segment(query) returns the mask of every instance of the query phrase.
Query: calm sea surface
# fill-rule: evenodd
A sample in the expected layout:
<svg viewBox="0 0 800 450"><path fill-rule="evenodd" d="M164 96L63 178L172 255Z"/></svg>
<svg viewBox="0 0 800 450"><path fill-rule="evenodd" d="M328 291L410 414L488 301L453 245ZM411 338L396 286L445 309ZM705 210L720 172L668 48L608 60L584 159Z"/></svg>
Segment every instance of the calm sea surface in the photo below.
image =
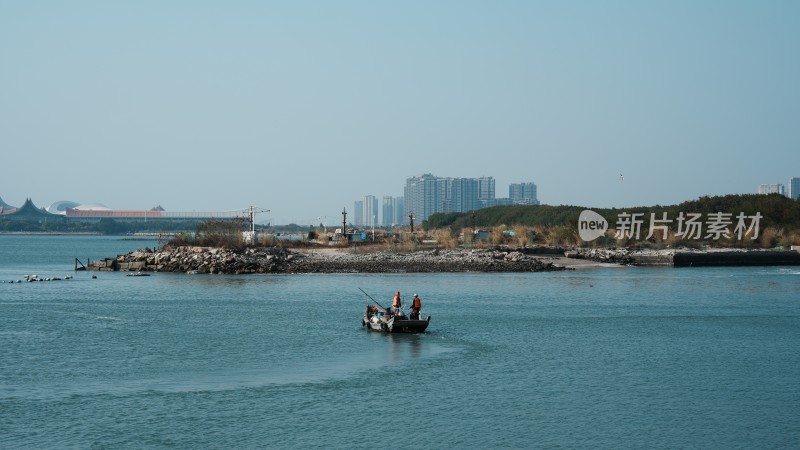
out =
<svg viewBox="0 0 800 450"><path fill-rule="evenodd" d="M0 280L75 275L73 280L0 285L0 448L594 448L800 448L800 267L714 269L594 268L558 273L506 274L279 275L243 276L155 274L149 277L126 277L124 273L72 272L74 257L97 259L156 244L151 241L127 241L116 237L0 236ZM408 299L418 292L432 321L425 335L386 335L364 331L359 319L367 301L359 286L385 305L397 289Z"/></svg>

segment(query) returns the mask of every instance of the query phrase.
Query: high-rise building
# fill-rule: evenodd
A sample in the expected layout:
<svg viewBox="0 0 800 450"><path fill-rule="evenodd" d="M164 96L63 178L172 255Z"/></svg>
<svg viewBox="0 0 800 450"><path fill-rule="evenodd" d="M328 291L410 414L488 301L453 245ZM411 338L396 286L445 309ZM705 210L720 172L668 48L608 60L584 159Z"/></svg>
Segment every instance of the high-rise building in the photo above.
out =
<svg viewBox="0 0 800 450"><path fill-rule="evenodd" d="M367 195L363 197L362 206L362 221L361 225L366 226L372 227L377 225L378 213L378 201L377 197L371 195Z"/></svg>
<svg viewBox="0 0 800 450"><path fill-rule="evenodd" d="M517 204L538 205L537 188L533 182L511 185L509 198L495 198L495 181L493 177L461 178L439 177L429 173L407 178L403 196L397 197L383 196L379 210L378 199L370 195L355 203L353 214L354 219L353 223L358 226L368 226L377 225L384 226L409 225L410 217L413 213L415 223L420 223L428 219L433 213L467 212L492 206Z"/></svg>
<svg viewBox="0 0 800 450"><path fill-rule="evenodd" d="M380 212L380 217L378 223L382 226L389 227L399 225L408 222L404 215L404 197L400 196L401 197L383 196Z"/></svg>
<svg viewBox="0 0 800 450"><path fill-rule="evenodd" d="M362 201L354 201L353 217L352 222L355 226L364 226L364 214L363 216L364 202Z"/></svg>
<svg viewBox="0 0 800 450"><path fill-rule="evenodd" d="M390 226L395 223L396 223L394 213L393 197L389 196L384 196L382 200L381 213L380 224L383 226Z"/></svg>
<svg viewBox="0 0 800 450"><path fill-rule="evenodd" d="M395 221L393 225L409 224L408 219L405 212L405 204L404 197L400 196L393 199L393 204Z"/></svg>
<svg viewBox="0 0 800 450"><path fill-rule="evenodd" d="M390 226L403 224L405 211L404 206L404 197L399 197L383 196L380 203L377 197L370 195L366 195L360 200L354 202L354 207L351 214L353 225L361 227L384 226Z"/></svg>
<svg viewBox="0 0 800 450"><path fill-rule="evenodd" d="M456 178L450 179L446 179L447 190L446 207L440 212L466 212L481 208L481 190L482 186L479 179L471 178Z"/></svg>
<svg viewBox="0 0 800 450"><path fill-rule="evenodd" d="M479 184L479 191L478 200L491 200L495 198L495 181L493 177L482 177L477 179Z"/></svg>
<svg viewBox="0 0 800 450"><path fill-rule="evenodd" d="M800 177L794 177L789 179L788 188L788 195L790 199L797 200L800 196Z"/></svg>
<svg viewBox="0 0 800 450"><path fill-rule="evenodd" d="M535 183L531 182L525 183L512 183L509 187L509 198L511 204L534 205L539 205L539 202L537 198L537 187Z"/></svg>
<svg viewBox="0 0 800 450"><path fill-rule="evenodd" d="M406 211L415 215L415 221L420 222L425 220L434 213L465 212L486 206L486 202L493 202L495 194L495 181L492 177L470 178L448 178L438 177L431 174L425 174L421 176L407 178L405 192Z"/></svg>
<svg viewBox="0 0 800 450"><path fill-rule="evenodd" d="M774 194L776 193L781 195L785 195L784 188L783 184L760 184L758 187L758 194L763 195L770 194Z"/></svg>
<svg viewBox="0 0 800 450"><path fill-rule="evenodd" d="M431 174L424 174L424 175L407 178L404 193L406 208L406 215L413 214L417 223L422 221L435 212L437 212L436 205L438 202L440 186L437 182L438 178Z"/></svg>

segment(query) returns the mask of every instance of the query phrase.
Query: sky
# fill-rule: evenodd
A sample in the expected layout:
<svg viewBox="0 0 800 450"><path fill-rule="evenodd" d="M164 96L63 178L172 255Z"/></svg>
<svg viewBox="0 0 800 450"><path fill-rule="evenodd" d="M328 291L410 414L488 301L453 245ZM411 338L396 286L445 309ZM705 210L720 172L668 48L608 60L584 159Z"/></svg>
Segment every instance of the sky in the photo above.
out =
<svg viewBox="0 0 800 450"><path fill-rule="evenodd" d="M754 192L761 183L783 183L800 174L800 2L793 1L413 1L26 1L0 0L0 198L17 207L30 197L41 208L60 200L103 204L114 209L147 209L159 205L170 211L228 211L254 206L271 211L258 219L278 224L339 223L342 209L366 195L402 197L406 178L427 173L445 177L495 177L497 197L507 197L509 183L536 182L541 203L604 207L673 204L703 196Z"/></svg>

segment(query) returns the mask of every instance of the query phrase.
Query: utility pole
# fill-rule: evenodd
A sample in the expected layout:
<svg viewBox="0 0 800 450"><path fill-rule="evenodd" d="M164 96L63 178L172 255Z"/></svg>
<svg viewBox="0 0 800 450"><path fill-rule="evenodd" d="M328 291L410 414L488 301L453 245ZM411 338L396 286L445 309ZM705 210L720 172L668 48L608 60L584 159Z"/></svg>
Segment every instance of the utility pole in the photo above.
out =
<svg viewBox="0 0 800 450"><path fill-rule="evenodd" d="M247 239L251 243L255 243L256 234L255 231L255 214L263 212L269 212L271 210L253 206L251 206L243 212L248 215L244 218L239 216L238 220L247 220L249 223L249 230L247 233Z"/></svg>
<svg viewBox="0 0 800 450"><path fill-rule="evenodd" d="M476 213L473 211L471 216L472 220L473 235L477 233L476 216Z"/></svg>
<svg viewBox="0 0 800 450"><path fill-rule="evenodd" d="M342 230L342 238L345 239L346 239L346 210L343 206L342 215L343 215Z"/></svg>
<svg viewBox="0 0 800 450"><path fill-rule="evenodd" d="M255 236L255 226L254 228L255 220L255 211L253 206L250 206L249 211L249 216L250 230L251 236Z"/></svg>
<svg viewBox="0 0 800 450"><path fill-rule="evenodd" d="M412 234L414 231L414 216L413 211L409 213L410 226L411 232Z"/></svg>

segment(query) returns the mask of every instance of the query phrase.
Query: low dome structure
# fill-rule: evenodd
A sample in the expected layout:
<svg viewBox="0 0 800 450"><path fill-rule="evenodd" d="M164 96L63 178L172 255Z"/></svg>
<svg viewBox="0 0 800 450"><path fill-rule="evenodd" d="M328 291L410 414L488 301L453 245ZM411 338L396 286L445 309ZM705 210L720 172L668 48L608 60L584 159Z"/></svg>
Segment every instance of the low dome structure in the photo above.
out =
<svg viewBox="0 0 800 450"><path fill-rule="evenodd" d="M80 205L79 203L71 201L63 200L55 202L45 209L46 211L52 214L66 215L66 210L69 208L74 208Z"/></svg>
<svg viewBox="0 0 800 450"><path fill-rule="evenodd" d="M82 211L111 211L111 209L104 205L97 203L91 204L81 204L73 208L74 209Z"/></svg>

